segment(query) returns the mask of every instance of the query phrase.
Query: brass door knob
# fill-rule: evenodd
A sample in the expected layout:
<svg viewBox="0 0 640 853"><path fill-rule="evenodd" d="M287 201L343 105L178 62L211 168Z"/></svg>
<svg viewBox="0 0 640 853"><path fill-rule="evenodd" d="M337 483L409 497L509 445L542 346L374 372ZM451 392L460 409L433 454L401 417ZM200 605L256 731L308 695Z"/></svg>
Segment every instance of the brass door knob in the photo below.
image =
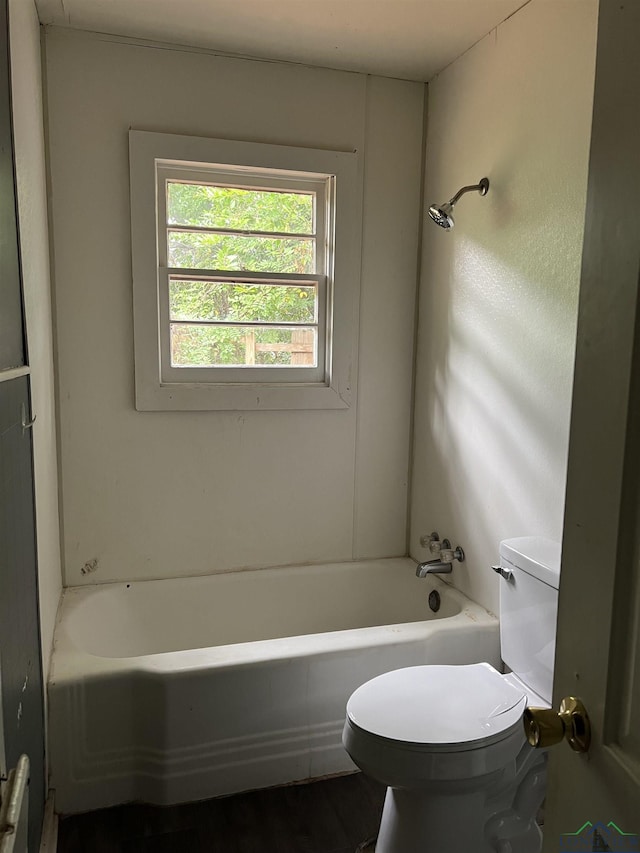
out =
<svg viewBox="0 0 640 853"><path fill-rule="evenodd" d="M546 748L554 745L566 739L573 750L579 752L588 752L591 738L591 727L587 712L581 700L575 697L565 697L561 702L559 712L549 709L532 707L525 709L523 720L525 732L528 742L533 748Z"/></svg>

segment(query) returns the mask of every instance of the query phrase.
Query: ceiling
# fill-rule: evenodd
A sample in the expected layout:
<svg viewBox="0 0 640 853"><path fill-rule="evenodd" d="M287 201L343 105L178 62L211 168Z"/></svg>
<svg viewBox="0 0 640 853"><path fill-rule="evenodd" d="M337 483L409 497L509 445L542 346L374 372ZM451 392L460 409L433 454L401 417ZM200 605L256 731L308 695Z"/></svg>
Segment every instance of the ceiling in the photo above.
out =
<svg viewBox="0 0 640 853"><path fill-rule="evenodd" d="M205 48L239 55L283 60L409 79L427 81L529 0L36 0L41 23Z"/></svg>

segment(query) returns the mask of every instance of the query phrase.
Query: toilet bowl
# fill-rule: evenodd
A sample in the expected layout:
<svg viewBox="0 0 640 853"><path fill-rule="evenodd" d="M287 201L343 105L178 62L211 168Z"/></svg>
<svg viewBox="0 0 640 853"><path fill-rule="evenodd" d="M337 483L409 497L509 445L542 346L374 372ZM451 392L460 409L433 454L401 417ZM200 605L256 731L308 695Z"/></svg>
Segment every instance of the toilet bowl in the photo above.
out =
<svg viewBox="0 0 640 853"><path fill-rule="evenodd" d="M521 721L526 705L549 707L553 675L553 653L558 586L548 582L559 574L559 546L546 540L526 538L501 543L501 558L506 566L500 582L510 587L501 593L501 639L503 658L515 670L504 676L488 663L457 666L416 666L388 672L360 686L349 698L342 743L359 769L388 786L375 853L540 853L543 839L536 818L544 798L546 782L546 753L528 746ZM539 694L532 685L543 686Z"/></svg>
<svg viewBox="0 0 640 853"><path fill-rule="evenodd" d="M530 699L514 678L503 677L487 663L464 666L426 666L401 669L381 675L357 689L348 702L343 742L352 759L364 772L388 786L375 853L511 853L538 853L542 837L535 820L544 795L545 756L530 748L524 738L521 716Z"/></svg>

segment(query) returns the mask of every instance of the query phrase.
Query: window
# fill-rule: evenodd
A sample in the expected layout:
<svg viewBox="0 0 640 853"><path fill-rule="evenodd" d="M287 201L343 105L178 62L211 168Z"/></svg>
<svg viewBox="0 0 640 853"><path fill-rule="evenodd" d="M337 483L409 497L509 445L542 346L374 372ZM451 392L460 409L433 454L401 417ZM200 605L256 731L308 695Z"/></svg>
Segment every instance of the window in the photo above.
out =
<svg viewBox="0 0 640 853"><path fill-rule="evenodd" d="M360 223L357 154L323 151L130 131L136 393L138 409L344 408L352 403L351 366L355 361L357 297L359 286Z"/></svg>
<svg viewBox="0 0 640 853"><path fill-rule="evenodd" d="M261 373L278 373L268 381L324 381L326 344L326 269L330 269L331 245L330 234L333 176L302 175L282 170L260 173L213 167L203 170L161 163L157 165L158 187L158 242L162 376L172 380L261 382Z"/></svg>

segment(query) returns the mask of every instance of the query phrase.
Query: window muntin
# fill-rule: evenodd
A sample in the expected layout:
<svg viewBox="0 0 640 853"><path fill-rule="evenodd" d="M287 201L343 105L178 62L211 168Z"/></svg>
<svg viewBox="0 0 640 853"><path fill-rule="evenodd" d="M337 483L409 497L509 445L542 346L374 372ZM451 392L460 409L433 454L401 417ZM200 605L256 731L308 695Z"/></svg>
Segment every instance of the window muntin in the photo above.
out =
<svg viewBox="0 0 640 853"><path fill-rule="evenodd" d="M288 173L284 170L255 171L227 167L193 168L188 164L157 162L158 217L158 247L160 286L160 341L162 378L166 381L265 381L325 382L328 373L327 282L325 271L329 268L329 210L333 178L328 175Z"/></svg>

